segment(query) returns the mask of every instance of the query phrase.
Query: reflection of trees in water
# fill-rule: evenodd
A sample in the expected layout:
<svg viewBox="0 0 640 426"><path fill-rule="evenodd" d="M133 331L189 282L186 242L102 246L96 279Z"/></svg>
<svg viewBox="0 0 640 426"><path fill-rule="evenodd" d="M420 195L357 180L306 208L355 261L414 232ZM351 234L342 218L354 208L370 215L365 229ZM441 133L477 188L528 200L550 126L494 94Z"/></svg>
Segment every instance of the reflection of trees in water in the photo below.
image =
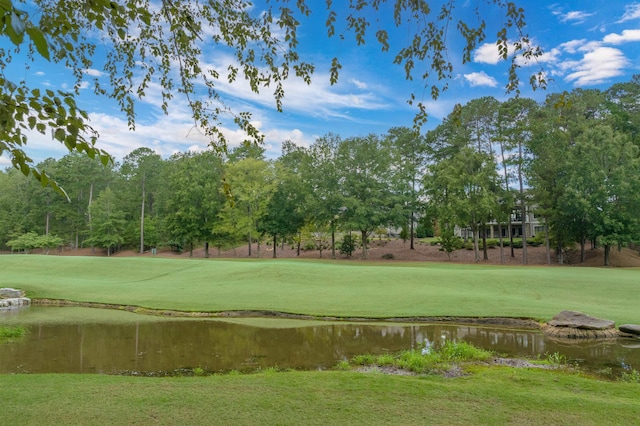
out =
<svg viewBox="0 0 640 426"><path fill-rule="evenodd" d="M517 330L446 324L424 325L375 325L364 323L314 325L305 327L269 329L215 321L178 321L172 322L114 325L58 325L33 327L30 335L9 345L0 345L0 374L19 371L36 372L92 372L107 373L127 370L142 371L158 371L200 367L211 371L248 370L271 367L310 369L331 367L340 360L364 353L378 354L416 348L427 340L437 346L447 340L465 341L486 349L516 356L534 356L557 352L564 354L569 359L600 359L607 363L626 364L640 370L640 349L627 348L615 342L604 342L566 345L546 339L540 332L529 330Z"/></svg>

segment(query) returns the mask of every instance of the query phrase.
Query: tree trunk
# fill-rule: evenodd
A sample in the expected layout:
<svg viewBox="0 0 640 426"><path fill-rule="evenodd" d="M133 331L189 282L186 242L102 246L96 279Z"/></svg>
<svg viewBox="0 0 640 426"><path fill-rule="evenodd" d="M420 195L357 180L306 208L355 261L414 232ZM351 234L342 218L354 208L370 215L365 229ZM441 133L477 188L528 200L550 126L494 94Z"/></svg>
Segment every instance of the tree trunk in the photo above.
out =
<svg viewBox="0 0 640 426"><path fill-rule="evenodd" d="M526 206L523 199L522 204L522 246L523 254L522 263L526 265L527 263L528 265L527 243L527 233L526 228L527 224L526 217Z"/></svg>
<svg viewBox="0 0 640 426"><path fill-rule="evenodd" d="M415 250L414 245L414 213L412 210L410 217L411 218L410 223L410 250Z"/></svg>
<svg viewBox="0 0 640 426"><path fill-rule="evenodd" d="M300 231L298 235L297 248L297 256L300 256L301 248L301 233Z"/></svg>
<svg viewBox="0 0 640 426"><path fill-rule="evenodd" d="M367 259L367 232L363 230L361 230L362 242L362 257L363 259Z"/></svg>
<svg viewBox="0 0 640 426"><path fill-rule="evenodd" d="M143 177L142 188L142 198L141 207L140 230L140 254L144 254L144 227L145 205L145 192L144 179Z"/></svg>
<svg viewBox="0 0 640 426"><path fill-rule="evenodd" d="M91 208L93 192L93 187L94 185L93 180L90 184L90 188L88 206L88 211L87 209L89 226L90 235L93 236L92 231L92 223ZM92 254L95 254L95 248L92 243L91 250L92 248Z"/></svg>
<svg viewBox="0 0 640 426"><path fill-rule="evenodd" d="M194 243L192 241L190 244L190 250L189 257L192 258L193 256Z"/></svg>
<svg viewBox="0 0 640 426"><path fill-rule="evenodd" d="M478 226L476 225L473 230L473 243L474 249L475 261L477 264L480 260L479 251L479 246L478 242L479 236Z"/></svg>
<svg viewBox="0 0 640 426"><path fill-rule="evenodd" d="M248 235L248 257L251 257L252 253L252 243L251 232L249 232Z"/></svg>
<svg viewBox="0 0 640 426"><path fill-rule="evenodd" d="M518 170L519 188L521 205L522 213L522 241L523 253L522 264L528 264L527 243L527 232L526 228L527 222L527 216L526 214L527 208L525 200L522 170L523 155L522 150L522 142L519 142L518 145L519 153Z"/></svg>
<svg viewBox="0 0 640 426"><path fill-rule="evenodd" d="M273 257L274 259L277 258L277 238L275 233L273 236ZM284 242L284 239L283 240Z"/></svg>
<svg viewBox="0 0 640 426"><path fill-rule="evenodd" d="M580 262L583 263L584 263L585 259L585 254L586 238L582 237L580 240Z"/></svg>
<svg viewBox="0 0 640 426"><path fill-rule="evenodd" d="M556 248L556 253L558 261L558 264L562 265L564 264L564 260L562 248L562 243L560 240Z"/></svg>
<svg viewBox="0 0 640 426"><path fill-rule="evenodd" d="M549 230L548 224L545 219L545 238L546 250L547 264L550 265L551 263L550 247Z"/></svg>
<svg viewBox="0 0 640 426"><path fill-rule="evenodd" d="M333 221L331 223L331 257L332 259L336 259L335 244L335 225Z"/></svg>
<svg viewBox="0 0 640 426"><path fill-rule="evenodd" d="M515 255L513 240L513 226L511 220L511 218L509 221L508 228L510 243L510 254L512 258L516 256Z"/></svg>
<svg viewBox="0 0 640 426"><path fill-rule="evenodd" d="M504 264L505 263L504 254L504 249L502 231L502 226L499 222L498 224L499 241L500 251L500 258L501 264Z"/></svg>
<svg viewBox="0 0 640 426"><path fill-rule="evenodd" d="M483 244L483 259L488 261L487 237L486 239L486 226L487 225L483 226L483 234L482 238Z"/></svg>
<svg viewBox="0 0 640 426"><path fill-rule="evenodd" d="M611 245L609 244L605 244L604 247L604 266L610 266L610 251Z"/></svg>
<svg viewBox="0 0 640 426"><path fill-rule="evenodd" d="M205 258L209 258L209 242L205 242L205 247L204 245L205 253Z"/></svg>

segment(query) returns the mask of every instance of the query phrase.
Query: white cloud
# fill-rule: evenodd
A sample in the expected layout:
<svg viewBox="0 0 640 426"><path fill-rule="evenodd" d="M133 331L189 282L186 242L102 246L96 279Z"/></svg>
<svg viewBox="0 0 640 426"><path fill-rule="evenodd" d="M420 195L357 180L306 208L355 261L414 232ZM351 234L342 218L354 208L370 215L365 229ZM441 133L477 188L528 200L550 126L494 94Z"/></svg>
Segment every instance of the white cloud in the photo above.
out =
<svg viewBox="0 0 640 426"><path fill-rule="evenodd" d="M571 82L576 86L584 86L600 84L608 80L613 77L619 76L624 74L623 69L628 66L629 62L622 52L617 49L609 47L598 47L586 53L580 61L565 62L564 69L572 69L573 71L565 77L565 80Z"/></svg>
<svg viewBox="0 0 640 426"><path fill-rule="evenodd" d="M363 90L368 88L368 84L364 82L360 81L356 79L351 79L350 82L352 83L358 88Z"/></svg>
<svg viewBox="0 0 640 426"><path fill-rule="evenodd" d="M632 30L623 30L621 34L612 33L607 35L603 38L603 42L608 44L612 44L616 45L628 42L640 41L640 29L634 29Z"/></svg>
<svg viewBox="0 0 640 426"><path fill-rule="evenodd" d="M564 23L569 22L573 22L577 24L584 22L586 18L595 15L592 13L588 13L581 11L572 11L565 13L553 13L561 18L559 20Z"/></svg>
<svg viewBox="0 0 640 426"><path fill-rule="evenodd" d="M488 43L484 43L473 52L473 60L474 62L490 64L494 65L498 63L502 58L499 53L498 48L496 44ZM512 45L508 45L509 53L513 50Z"/></svg>
<svg viewBox="0 0 640 426"><path fill-rule="evenodd" d="M572 40L568 42L562 43L558 48L566 52L571 54L575 53L587 43L586 39L581 39L577 40Z"/></svg>
<svg viewBox="0 0 640 426"><path fill-rule="evenodd" d="M103 75L103 72L100 71L96 69L92 69L91 68L83 70L83 73L93 77L99 77Z"/></svg>
<svg viewBox="0 0 640 426"><path fill-rule="evenodd" d="M471 87L484 86L493 87L497 87L498 83L494 78L488 75L484 72L472 72L474 73L464 74L464 77L471 86Z"/></svg>
<svg viewBox="0 0 640 426"><path fill-rule="evenodd" d="M89 86L89 82L85 81L82 81L79 86L78 88L81 89L87 89Z"/></svg>
<svg viewBox="0 0 640 426"><path fill-rule="evenodd" d="M38 71L34 74L37 76L41 77L45 75L46 74L42 71Z"/></svg>
<svg viewBox="0 0 640 426"><path fill-rule="evenodd" d="M309 85L299 78L290 78L283 83L285 94L283 101L283 107L285 111L321 118L336 117L347 118L347 111L351 109L368 110L382 110L389 107L389 102L381 97L382 88L372 87L368 84L365 89L362 82L344 75L338 84L331 85L328 73L316 73L313 77L313 82ZM260 93L255 93L245 79L239 78L230 84L227 79L227 68L229 64L238 64L233 57L217 54L213 63L201 64L206 73L209 70L218 70L220 76L216 84L216 89L220 93L225 95L225 101L232 106L234 102L247 104L257 107L265 107L271 110L275 110L275 103L273 95L273 87L261 88ZM350 82L360 89L357 93L349 90L352 86L340 84L344 81Z"/></svg>
<svg viewBox="0 0 640 426"><path fill-rule="evenodd" d="M621 19L617 22L619 23L626 22L631 20L640 19L640 3L632 3L634 4L626 5L625 8L625 12Z"/></svg>
<svg viewBox="0 0 640 426"><path fill-rule="evenodd" d="M12 166L11 161L5 154L1 154L3 155L0 155L0 165L2 168L6 168L7 167Z"/></svg>

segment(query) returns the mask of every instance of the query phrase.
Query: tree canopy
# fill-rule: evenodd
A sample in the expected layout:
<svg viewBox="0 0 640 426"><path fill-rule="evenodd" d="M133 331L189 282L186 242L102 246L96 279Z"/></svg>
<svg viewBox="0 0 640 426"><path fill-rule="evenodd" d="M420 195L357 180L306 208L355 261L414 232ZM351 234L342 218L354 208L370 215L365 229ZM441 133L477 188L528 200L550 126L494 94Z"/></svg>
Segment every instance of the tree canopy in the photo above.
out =
<svg viewBox="0 0 640 426"><path fill-rule="evenodd" d="M175 95L185 96L190 106L195 126L203 130L215 148L226 150L226 140L220 128L222 120L230 116L252 141L260 142L263 136L251 123L251 113L231 109L216 85L223 79L230 83L237 79L245 79L254 92L272 91L276 108L282 109L285 94L283 82L294 76L310 84L316 66L300 55L298 33L311 13L326 13L326 32L328 37L352 38L356 44L377 43L383 51L391 51L392 61L403 68L407 79L420 78L434 100L447 88L447 80L454 75L454 66L447 53L455 34L461 39L462 63L470 61L472 51L485 40L494 41L500 57L511 62L506 90L517 92L519 83L517 59L535 57L541 53L524 33L525 11L509 0L483 0L475 9L475 23L462 20L462 7L454 0L443 2L390 0L334 2L327 0L322 8L310 1L266 0L257 5L245 0L196 1L192 0L98 0L80 3L70 0L0 0L0 35L9 39L13 47L0 49L0 113L3 123L0 133L0 154L7 153L15 167L46 184L57 186L45 173L36 168L24 149L31 132L50 133L71 152L79 152L108 163L108 153L96 147L97 133L88 122L88 113L77 105L78 89L91 78L86 71L90 68L100 68L109 75L109 84L103 85L96 79L91 80L95 93L115 100L127 118L131 129L135 128L137 99L145 97L152 86L160 88L162 109L167 112ZM39 56L47 60L64 64L75 79L74 90L67 91L41 90L22 81L9 81L4 70L24 65L13 60L21 50L27 52L30 61ZM216 69L200 61L204 46L218 48L235 58L226 69ZM426 107L419 96L411 95L408 101L416 107L415 125L419 126L426 118ZM340 58L333 57L330 68L330 83L337 83L341 68ZM545 86L542 72L530 76L533 87ZM501 24L489 35L485 16ZM393 39L401 32L402 40Z"/></svg>

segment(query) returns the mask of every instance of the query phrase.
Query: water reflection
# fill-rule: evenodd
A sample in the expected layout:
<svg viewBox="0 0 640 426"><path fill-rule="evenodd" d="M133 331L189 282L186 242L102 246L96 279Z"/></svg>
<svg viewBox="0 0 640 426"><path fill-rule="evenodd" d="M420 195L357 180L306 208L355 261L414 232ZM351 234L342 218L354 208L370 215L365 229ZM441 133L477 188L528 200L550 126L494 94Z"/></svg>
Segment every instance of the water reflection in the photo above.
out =
<svg viewBox="0 0 640 426"><path fill-rule="evenodd" d="M535 357L547 353L559 352L571 360L578 360L587 368L594 370L626 366L640 370L640 340L619 340L568 344L547 339L539 331L506 329L459 325L445 325L349 324L335 323L307 326L303 320L297 328L265 328L211 320L188 321L61 325L44 323L31 326L31 332L28 336L9 343L0 343L0 373L117 373L127 371L150 372L199 367L207 371L253 370L272 367L302 369L328 368L357 354L393 352L420 346L426 340L437 345L449 340L462 341L509 356ZM65 310L57 308L61 316Z"/></svg>

